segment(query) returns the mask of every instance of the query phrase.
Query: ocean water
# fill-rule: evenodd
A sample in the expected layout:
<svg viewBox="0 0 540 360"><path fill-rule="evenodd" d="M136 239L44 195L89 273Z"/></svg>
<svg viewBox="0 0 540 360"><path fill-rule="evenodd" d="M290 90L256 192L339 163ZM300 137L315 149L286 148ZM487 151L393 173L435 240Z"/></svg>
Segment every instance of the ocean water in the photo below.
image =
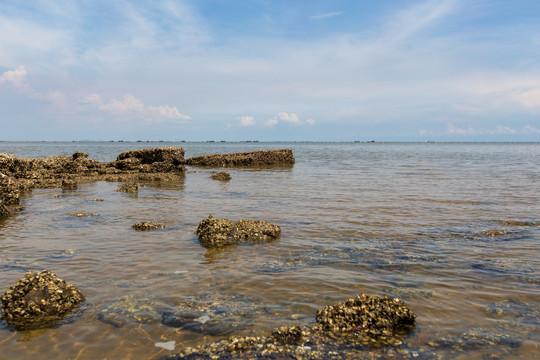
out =
<svg viewBox="0 0 540 360"><path fill-rule="evenodd" d="M275 326L314 323L316 310L359 294L400 296L417 316L417 329L401 344L400 355L404 358L433 359L516 359L540 357L540 143L105 143L0 142L0 152L25 157L68 155L80 150L101 161L112 161L120 152L145 147L178 145L185 148L187 156L292 147L297 162L293 167L228 169L233 179L227 183L209 179L212 169L190 168L184 179L175 183L144 183L138 194L117 193L118 182L83 183L75 192L58 189L35 189L21 199L26 210L0 222L0 292L5 291L29 270L48 269L86 293L86 303L57 328L17 332L2 322L0 326L0 353L2 358L109 359L157 359L175 352L164 347L178 349L235 335L267 335ZM217 218L266 220L281 227L282 237L270 243L238 246L221 250L203 249L194 233L199 222L210 214ZM164 312L183 307L199 315L197 326L181 329L165 325L161 320ZM167 226L164 230L137 233L130 226L139 221L161 222ZM97 214L78 218L77 213Z"/></svg>

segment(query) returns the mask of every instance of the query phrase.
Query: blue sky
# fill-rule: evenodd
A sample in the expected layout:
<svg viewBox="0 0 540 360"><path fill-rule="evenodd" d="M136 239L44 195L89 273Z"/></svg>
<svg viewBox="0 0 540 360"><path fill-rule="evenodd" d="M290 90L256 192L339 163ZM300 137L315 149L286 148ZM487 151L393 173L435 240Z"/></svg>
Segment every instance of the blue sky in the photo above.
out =
<svg viewBox="0 0 540 360"><path fill-rule="evenodd" d="M540 2L532 0L390 0L386 1L336 0L287 1L283 0L73 1L0 1L0 140L284 140L341 141L364 140L393 141L540 141Z"/></svg>

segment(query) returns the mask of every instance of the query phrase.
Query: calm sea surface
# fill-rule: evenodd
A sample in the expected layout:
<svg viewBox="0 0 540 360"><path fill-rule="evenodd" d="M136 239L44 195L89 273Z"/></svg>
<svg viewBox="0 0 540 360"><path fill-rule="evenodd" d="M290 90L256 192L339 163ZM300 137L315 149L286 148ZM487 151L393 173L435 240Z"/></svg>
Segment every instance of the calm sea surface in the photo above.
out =
<svg viewBox="0 0 540 360"><path fill-rule="evenodd" d="M60 326L52 329L17 332L0 323L0 358L35 359L155 359L173 353L155 344L174 340L176 349L235 335L267 335L275 326L313 323L317 309L359 294L400 296L417 315L417 329L402 345L404 353L420 359L536 358L540 357L540 144L341 143L34 143L0 142L0 152L25 157L68 155L80 150L101 161L112 161L122 151L147 147L178 145L185 148L187 156L292 147L297 162L292 168L230 169L232 180L225 183L210 179L211 169L189 168L184 180L174 183L146 183L136 195L117 192L118 182L97 182L80 185L77 190L35 189L21 200L26 210L0 222L0 292L4 292L29 270L49 269L65 280L75 284L87 295L86 303ZM266 220L282 227L282 237L275 242L210 251L200 245L194 232L199 222L210 214L217 218ZM201 327L179 329L162 324L161 315L166 309L188 308L200 314ZM164 231L136 232L130 226L141 220L166 224ZM76 213L93 213L97 215L77 218Z"/></svg>

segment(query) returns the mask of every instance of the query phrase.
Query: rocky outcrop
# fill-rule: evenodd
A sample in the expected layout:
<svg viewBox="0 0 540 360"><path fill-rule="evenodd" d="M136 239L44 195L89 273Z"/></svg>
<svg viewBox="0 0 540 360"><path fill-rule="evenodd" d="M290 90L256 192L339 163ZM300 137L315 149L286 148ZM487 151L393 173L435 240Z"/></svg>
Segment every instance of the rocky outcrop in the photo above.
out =
<svg viewBox="0 0 540 360"><path fill-rule="evenodd" d="M156 223L144 222L138 222L133 225L132 226L133 229L139 231L146 231L164 229L165 226L161 224Z"/></svg>
<svg viewBox="0 0 540 360"><path fill-rule="evenodd" d="M117 190L118 192L133 193L137 193L139 189L139 185L135 183L125 183L121 185L120 185Z"/></svg>
<svg viewBox="0 0 540 360"><path fill-rule="evenodd" d="M185 150L181 147L165 147L161 148L156 148L136 150L124 152L118 155L117 160L111 163L112 166L120 170L132 171L136 170L147 173L154 172L185 172L185 166L184 168L185 161L184 156Z"/></svg>
<svg viewBox="0 0 540 360"><path fill-rule="evenodd" d="M213 248L227 246L236 245L242 242L251 243L270 241L276 239L280 236L281 230L279 226L271 224L265 221L247 220L241 220L236 223L228 219L217 219L211 216L201 221L196 231L200 244L207 248Z"/></svg>
<svg viewBox="0 0 540 360"><path fill-rule="evenodd" d="M316 324L311 326L290 325L277 328L268 336L260 336L232 337L228 339L186 348L166 359L179 359L218 358L222 359L243 358L301 359L320 359L335 358L343 359L358 358L358 349L364 347L372 348L389 347L394 347L400 344L403 337L409 334L414 330L416 317L400 299L385 297L372 297L363 294L338 304L327 306L317 312Z"/></svg>
<svg viewBox="0 0 540 360"><path fill-rule="evenodd" d="M211 179L222 181L227 181L231 180L231 176L230 173L224 170L220 172L212 174L210 177L211 177Z"/></svg>
<svg viewBox="0 0 540 360"><path fill-rule="evenodd" d="M291 149L281 149L277 150L263 150L248 152L225 154L206 155L189 158L185 161L187 165L196 166L221 167L236 167L263 166L279 165L282 166L290 166L294 164L295 160Z"/></svg>
<svg viewBox="0 0 540 360"><path fill-rule="evenodd" d="M49 271L46 270L39 273L29 272L12 287L6 291L0 299L2 302L2 318L10 325L17 330L22 330L51 327L56 325L71 311L84 301L85 297L74 285L67 283Z"/></svg>

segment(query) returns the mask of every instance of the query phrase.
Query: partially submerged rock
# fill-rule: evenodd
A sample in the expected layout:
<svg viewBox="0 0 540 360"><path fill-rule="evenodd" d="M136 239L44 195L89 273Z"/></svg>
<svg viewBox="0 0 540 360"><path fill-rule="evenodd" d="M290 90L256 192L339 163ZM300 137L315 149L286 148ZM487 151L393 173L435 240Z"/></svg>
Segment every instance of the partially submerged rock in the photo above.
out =
<svg viewBox="0 0 540 360"><path fill-rule="evenodd" d="M64 190L76 190L78 187L77 181L73 180L64 179L62 182L61 187Z"/></svg>
<svg viewBox="0 0 540 360"><path fill-rule="evenodd" d="M217 358L221 359L248 358L295 359L360 358L362 349L384 347L389 346L394 347L400 344L403 337L413 331L415 324L415 316L400 299L384 298L362 295L337 304L325 307L317 312L317 324L310 326L290 325L274 329L269 336L260 336L232 337L228 339L186 348L167 359L192 359Z"/></svg>
<svg viewBox="0 0 540 360"><path fill-rule="evenodd" d="M354 298L347 299L345 302L327 306L317 312L316 320L319 327L324 330L349 337L351 333L355 336L364 335L372 338L387 337L391 337L397 334L405 334L409 333L414 329L416 317L404 303L401 299L386 296L382 298L378 297L373 297L363 294Z"/></svg>
<svg viewBox="0 0 540 360"><path fill-rule="evenodd" d="M114 167L123 170L138 170L142 172L185 172L184 148L172 146L170 147L143 149L124 152L118 155L117 160L111 163Z"/></svg>
<svg viewBox="0 0 540 360"><path fill-rule="evenodd" d="M281 149L277 150L262 150L250 152L223 154L206 155L189 158L185 161L187 165L196 166L223 167L230 167L237 166L241 167L246 166L262 166L279 165L283 166L288 165L293 165L295 161L292 150L290 149Z"/></svg>
<svg viewBox="0 0 540 360"><path fill-rule="evenodd" d="M132 226L133 229L139 231L148 231L153 230L164 229L165 226L161 224L156 223L144 222L138 222L133 225Z"/></svg>
<svg viewBox="0 0 540 360"><path fill-rule="evenodd" d="M21 330L52 327L56 325L67 313L71 311L84 301L85 297L74 285L67 283L48 270L39 273L29 272L12 287L6 291L0 299L2 302L2 318L10 325L17 330Z"/></svg>
<svg viewBox="0 0 540 360"><path fill-rule="evenodd" d="M125 183L121 185L120 185L118 189L116 190L119 192L133 193L137 193L139 188L139 185L135 183Z"/></svg>
<svg viewBox="0 0 540 360"><path fill-rule="evenodd" d="M7 217L11 214L10 210L0 201L0 219Z"/></svg>
<svg viewBox="0 0 540 360"><path fill-rule="evenodd" d="M241 242L251 243L274 240L280 236L281 230L279 226L271 224L265 221L247 220L241 220L235 223L228 219L217 219L211 216L201 221L197 229L196 233L201 243L204 247L211 248L235 245Z"/></svg>
<svg viewBox="0 0 540 360"><path fill-rule="evenodd" d="M224 171L219 172L211 175L211 179L222 181L227 181L231 180L231 176L229 172L224 170Z"/></svg>

